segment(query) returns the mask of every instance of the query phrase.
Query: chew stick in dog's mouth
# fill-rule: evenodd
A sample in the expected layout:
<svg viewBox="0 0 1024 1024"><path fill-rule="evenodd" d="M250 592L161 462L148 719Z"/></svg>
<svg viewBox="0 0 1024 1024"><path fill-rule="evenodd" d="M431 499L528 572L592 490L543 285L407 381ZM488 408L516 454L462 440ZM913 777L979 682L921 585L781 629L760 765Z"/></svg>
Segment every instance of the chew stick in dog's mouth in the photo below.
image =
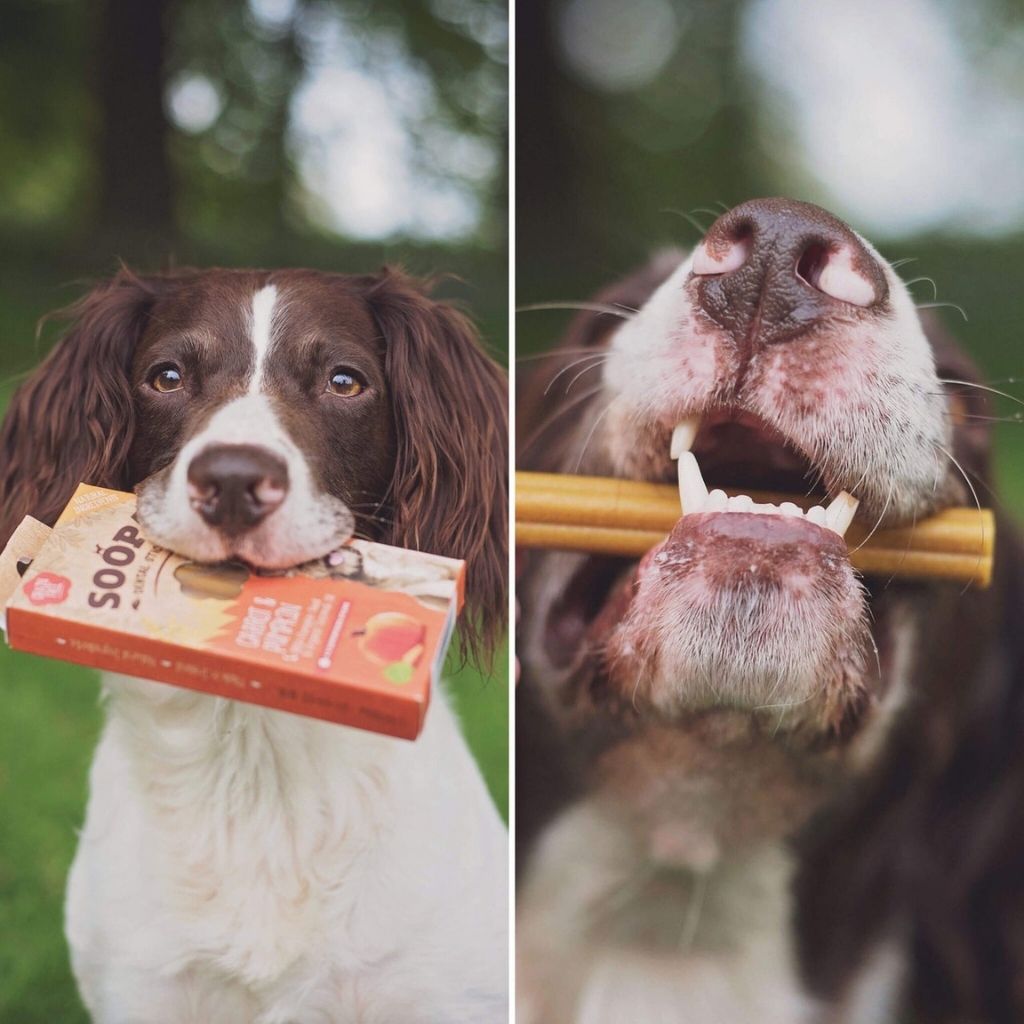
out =
<svg viewBox="0 0 1024 1024"><path fill-rule="evenodd" d="M945 579L987 586L991 579L994 555L995 523L991 509L951 508L909 526L873 530L853 521L859 503L853 495L843 491L828 503L772 492L714 488L709 491L691 447L699 424L692 420L679 425L672 435L671 454L678 462L678 489L666 484L582 476L521 472L517 474L517 542L520 546L570 550L639 557L661 542L683 515L711 513L747 513L809 522L846 539L853 567L866 574L911 579Z"/></svg>

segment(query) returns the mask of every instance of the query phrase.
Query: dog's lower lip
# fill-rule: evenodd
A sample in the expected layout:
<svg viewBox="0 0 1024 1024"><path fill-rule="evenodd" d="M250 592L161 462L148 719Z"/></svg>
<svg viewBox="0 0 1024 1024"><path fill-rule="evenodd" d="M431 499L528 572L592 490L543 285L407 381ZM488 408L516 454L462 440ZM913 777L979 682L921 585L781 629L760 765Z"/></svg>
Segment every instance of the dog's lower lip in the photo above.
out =
<svg viewBox="0 0 1024 1024"><path fill-rule="evenodd" d="M804 518L792 517L777 517L746 513L719 514L712 512L702 512L681 518L673 532L692 527L708 530L719 535L771 545L793 543L820 547L841 556L846 557L846 548L841 538L832 530L824 528Z"/></svg>

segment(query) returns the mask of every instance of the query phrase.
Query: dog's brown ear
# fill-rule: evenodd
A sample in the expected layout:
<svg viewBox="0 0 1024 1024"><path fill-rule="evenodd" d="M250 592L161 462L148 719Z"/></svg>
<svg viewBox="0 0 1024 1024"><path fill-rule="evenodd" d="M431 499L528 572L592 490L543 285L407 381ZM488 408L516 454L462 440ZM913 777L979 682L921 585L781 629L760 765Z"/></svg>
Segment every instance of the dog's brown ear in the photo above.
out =
<svg viewBox="0 0 1024 1024"><path fill-rule="evenodd" d="M467 613L462 631L464 654L489 657L501 636L506 617L508 476L507 387L505 375L482 349L475 329L466 317L450 305L430 299L419 282L387 270L370 285L367 296L383 337L387 375L396 423L396 467L389 491L388 514L392 520L389 538L392 544L467 560Z"/></svg>
<svg viewBox="0 0 1024 1024"><path fill-rule="evenodd" d="M0 547L26 514L52 524L80 482L112 487L125 487L124 468L134 429L129 373L132 356L155 294L152 285L125 269L56 316L71 321L70 328L37 370L14 394L0 433Z"/></svg>

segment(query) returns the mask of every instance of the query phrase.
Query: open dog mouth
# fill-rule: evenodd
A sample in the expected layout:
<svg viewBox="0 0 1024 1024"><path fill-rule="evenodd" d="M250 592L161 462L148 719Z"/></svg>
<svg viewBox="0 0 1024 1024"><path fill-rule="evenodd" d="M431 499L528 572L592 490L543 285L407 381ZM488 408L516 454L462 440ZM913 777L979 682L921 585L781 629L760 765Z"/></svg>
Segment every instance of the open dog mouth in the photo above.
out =
<svg viewBox="0 0 1024 1024"><path fill-rule="evenodd" d="M867 627L866 596L849 561L844 536L857 511L858 499L844 490L829 499L820 470L802 454L796 444L750 413L723 407L680 422L671 434L670 454L677 462L682 514L667 538L636 563L598 557L586 558L548 622L547 643L550 654L575 637L578 651L593 671L590 682L603 694L671 718L687 711L721 706L753 710L787 708L792 719L838 728L852 705L862 699L871 641ZM764 492L793 495L801 501L765 501Z"/></svg>
<svg viewBox="0 0 1024 1024"><path fill-rule="evenodd" d="M682 260L608 337L600 393L609 403L592 419L582 450L593 440L590 467L597 472L659 482L678 476L680 515L667 537L640 560L569 555L561 564L569 578L549 583L536 574L543 659L578 696L668 718L704 708L785 709L790 719L839 730L855 709L882 692L890 633L889 598L873 603L869 629L868 592L854 573L845 539L855 515L870 527L906 525L956 499L957 484L946 464L953 441L931 346L906 288L869 243L824 210L788 200L766 199L742 204L717 219L692 257Z"/></svg>
<svg viewBox="0 0 1024 1024"><path fill-rule="evenodd" d="M822 495L819 472L778 432L749 414L724 411L707 417L687 419L677 424L671 436L670 455L678 463L678 480L683 517L700 514L742 514L778 517L806 522L844 537L858 507L858 499L844 490L826 504L814 504L805 510L793 502L758 502L748 493L726 495L725 487ZM707 469L712 484L710 491L701 464ZM768 526L760 531L766 535L771 531Z"/></svg>

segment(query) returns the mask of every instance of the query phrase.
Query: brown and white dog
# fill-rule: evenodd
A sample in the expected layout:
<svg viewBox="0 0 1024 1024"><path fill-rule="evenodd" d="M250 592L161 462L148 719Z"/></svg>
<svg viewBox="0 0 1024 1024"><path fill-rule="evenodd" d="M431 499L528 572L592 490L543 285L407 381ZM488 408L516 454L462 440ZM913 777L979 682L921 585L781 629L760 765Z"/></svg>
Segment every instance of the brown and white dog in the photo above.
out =
<svg viewBox="0 0 1024 1024"><path fill-rule="evenodd" d="M716 1024L1024 1019L1022 888L1011 867L1024 851L1024 640L1024 566L1010 528L1001 523L996 582L991 590L856 577L842 537L850 492L864 525L909 524L949 504L972 504L989 477L986 392L962 385L973 369L935 325L924 324L900 277L869 243L818 206L781 199L746 202L721 216L691 254L669 253L597 297L597 310L578 316L562 349L520 396L520 468L675 481L674 454L684 460L685 513L668 538L639 562L580 554L530 552L523 557L516 812L524 874L518 908L519 1020L547 1024L614 1022ZM822 507L810 513L726 497L720 487L819 494Z"/></svg>
<svg viewBox="0 0 1024 1024"><path fill-rule="evenodd" d="M443 694L435 695L420 740L410 743L108 673L103 680L108 719L93 763L87 814L67 888L66 931L81 995L96 1022L284 1024L288 1022L498 1022L507 1019L507 835ZM0 444L0 544L26 513L51 522L80 481L138 491L140 523L154 540L200 562L240 559L254 567L276 569L328 555L355 531L365 537L469 560L465 638L472 651L486 654L503 627L507 540L505 383L465 318L398 271L353 277L316 272L211 270L142 277L124 270L70 309L71 329L12 401Z"/></svg>

